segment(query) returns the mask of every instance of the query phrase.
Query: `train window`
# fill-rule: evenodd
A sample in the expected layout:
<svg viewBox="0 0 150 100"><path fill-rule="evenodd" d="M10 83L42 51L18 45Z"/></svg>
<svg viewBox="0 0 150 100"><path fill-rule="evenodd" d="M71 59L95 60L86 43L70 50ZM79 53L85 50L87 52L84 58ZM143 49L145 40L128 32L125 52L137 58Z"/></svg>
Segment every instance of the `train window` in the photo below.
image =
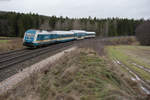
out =
<svg viewBox="0 0 150 100"><path fill-rule="evenodd" d="M37 38L37 40L40 40L40 35L38 35Z"/></svg>
<svg viewBox="0 0 150 100"><path fill-rule="evenodd" d="M44 38L45 40L49 39L49 36L47 35L46 34Z"/></svg>
<svg viewBox="0 0 150 100"><path fill-rule="evenodd" d="M53 39L55 38L55 35L53 34L51 34L50 38Z"/></svg>
<svg viewBox="0 0 150 100"><path fill-rule="evenodd" d="M37 40L43 40L43 35L38 35L37 38Z"/></svg>
<svg viewBox="0 0 150 100"><path fill-rule="evenodd" d="M57 38L57 35L55 34L51 34L50 38L53 39Z"/></svg>
<svg viewBox="0 0 150 100"><path fill-rule="evenodd" d="M34 37L34 34L30 33L26 33L26 37L30 37L28 38Z"/></svg>

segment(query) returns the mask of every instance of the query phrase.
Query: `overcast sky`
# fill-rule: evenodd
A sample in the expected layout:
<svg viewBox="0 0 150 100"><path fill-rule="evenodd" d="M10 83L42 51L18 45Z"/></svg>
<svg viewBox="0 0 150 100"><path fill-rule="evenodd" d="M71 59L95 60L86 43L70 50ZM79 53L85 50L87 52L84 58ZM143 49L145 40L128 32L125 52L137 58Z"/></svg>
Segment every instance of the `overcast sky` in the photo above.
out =
<svg viewBox="0 0 150 100"><path fill-rule="evenodd" d="M12 11L28 13L30 12L45 15L51 16L52 15L60 16L77 17L87 17L89 16L101 18L113 17L117 17L136 18L136 19L143 18L147 19L150 18L150 0L0 0L0 11Z"/></svg>

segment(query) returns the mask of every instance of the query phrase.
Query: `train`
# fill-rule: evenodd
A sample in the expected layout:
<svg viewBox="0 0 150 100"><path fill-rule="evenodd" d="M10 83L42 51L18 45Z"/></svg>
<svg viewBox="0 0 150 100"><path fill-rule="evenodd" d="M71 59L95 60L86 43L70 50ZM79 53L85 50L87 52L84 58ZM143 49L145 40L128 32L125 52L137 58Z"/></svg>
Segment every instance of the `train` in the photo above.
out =
<svg viewBox="0 0 150 100"><path fill-rule="evenodd" d="M76 40L78 40L90 38L94 38L96 35L96 33L94 32L90 32L83 30L78 30L62 31L48 31L42 30L30 29L26 31L24 35L23 41L23 45L29 47L33 47L35 48L40 47L46 45L52 44L55 43L66 42Z"/></svg>

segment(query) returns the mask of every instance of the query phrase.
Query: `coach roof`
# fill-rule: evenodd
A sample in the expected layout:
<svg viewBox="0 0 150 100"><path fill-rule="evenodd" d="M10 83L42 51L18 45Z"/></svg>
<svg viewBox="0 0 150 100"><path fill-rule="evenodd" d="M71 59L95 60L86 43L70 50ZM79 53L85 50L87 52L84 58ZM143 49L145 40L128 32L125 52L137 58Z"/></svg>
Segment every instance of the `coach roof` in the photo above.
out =
<svg viewBox="0 0 150 100"><path fill-rule="evenodd" d="M51 31L53 35L54 34L75 34L71 31Z"/></svg>
<svg viewBox="0 0 150 100"><path fill-rule="evenodd" d="M85 33L87 31L83 30L69 30L76 33L77 31L77 33L80 32Z"/></svg>
<svg viewBox="0 0 150 100"><path fill-rule="evenodd" d="M85 32L88 34L97 34L94 32Z"/></svg>
<svg viewBox="0 0 150 100"><path fill-rule="evenodd" d="M37 34L52 34L52 33L47 31L41 30L37 30Z"/></svg>

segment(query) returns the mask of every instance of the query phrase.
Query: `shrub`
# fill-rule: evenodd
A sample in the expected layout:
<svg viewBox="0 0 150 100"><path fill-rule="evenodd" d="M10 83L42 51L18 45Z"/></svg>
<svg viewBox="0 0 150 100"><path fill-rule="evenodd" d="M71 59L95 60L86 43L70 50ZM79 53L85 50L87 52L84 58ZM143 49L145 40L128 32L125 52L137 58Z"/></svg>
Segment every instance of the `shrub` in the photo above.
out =
<svg viewBox="0 0 150 100"><path fill-rule="evenodd" d="M147 21L140 25L136 28L136 36L139 41L141 45L150 45L150 20Z"/></svg>

